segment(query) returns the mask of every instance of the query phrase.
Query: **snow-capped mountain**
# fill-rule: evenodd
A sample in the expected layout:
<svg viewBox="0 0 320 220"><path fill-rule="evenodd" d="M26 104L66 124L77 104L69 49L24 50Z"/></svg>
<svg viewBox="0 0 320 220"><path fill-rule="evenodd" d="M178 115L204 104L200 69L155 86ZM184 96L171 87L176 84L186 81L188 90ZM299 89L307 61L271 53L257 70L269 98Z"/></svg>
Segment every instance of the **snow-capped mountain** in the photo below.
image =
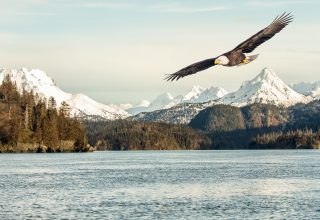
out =
<svg viewBox="0 0 320 220"><path fill-rule="evenodd" d="M6 75L9 75L12 81L16 83L19 90L21 91L24 89L28 91L32 91L37 94L41 98L45 98L47 101L50 97L54 97L57 103L57 108L64 101L70 105L71 114L78 117L93 118L99 118L106 119L110 120L120 118L124 118L130 115L126 112L121 110L117 110L111 107L97 102L86 96L82 94L73 94L62 91L47 74L43 71L36 69L29 70L25 68L20 69L0 69L0 82L1 84Z"/></svg>
<svg viewBox="0 0 320 220"><path fill-rule="evenodd" d="M198 103L208 102L210 101L219 99L225 96L228 92L222 88L220 87L212 87L204 89L198 94L199 95L193 97L192 99L188 99L185 97L183 102Z"/></svg>
<svg viewBox="0 0 320 220"><path fill-rule="evenodd" d="M183 95L179 95L174 97L168 92L161 94L155 98L152 102L148 103L148 102L144 100L145 105L141 105L126 109L125 110L131 114L134 115L138 114L142 112L151 112L156 110L167 109L179 104L186 103L202 103L207 102L218 99L222 97L227 94L227 91L220 87L216 87L204 88L198 85L194 85L190 91Z"/></svg>
<svg viewBox="0 0 320 220"><path fill-rule="evenodd" d="M303 82L295 84L290 84L290 87L294 89L296 91L302 94L313 97L313 98L320 99L320 81L317 81L312 83L304 82Z"/></svg>
<svg viewBox="0 0 320 220"><path fill-rule="evenodd" d="M204 88L199 86L194 86L190 91L185 94L174 97L168 92L162 94L157 97L151 102L144 100L136 105L129 104L117 105L106 105L99 103L84 95L80 94L73 94L62 91L46 73L40 70L30 70L24 68L20 69L0 69L0 84L5 76L9 75L13 81L15 81L20 90L25 89L29 91L33 91L38 94L40 98L44 98L48 100L51 96L55 98L58 108L63 100L70 105L71 113L73 115L86 118L109 119L125 118L131 115L137 115L131 118L143 121L161 121L175 123L187 123L200 111L208 107L218 104L234 105L240 107L255 103L261 103L279 105L287 107L299 103L307 103L311 101L316 97L320 98L320 82L312 83L303 83L292 85L298 92L295 91L284 83L276 74L273 70L266 68L262 70L260 74L250 81L245 81L237 91L228 94L224 89L217 87Z"/></svg>
<svg viewBox="0 0 320 220"><path fill-rule="evenodd" d="M276 74L273 70L266 68L252 80L243 82L241 87L236 91L228 94L222 89L218 90L222 98L207 102L199 103L189 101L189 103L181 103L170 108L149 112L140 113L132 117L134 120L145 121L158 121L170 123L179 123L186 124L202 110L209 107L219 104L232 105L240 107L255 103L273 104L286 107L294 105L298 103L306 103L311 102L313 98L296 92L285 84ZM196 100L200 102L200 97L205 95L207 90L209 94L213 90L213 94L218 94L217 89L211 89L204 90L200 88L194 88L193 90L195 94L200 93L198 97L190 100ZM212 94L207 96L212 98ZM188 96L192 98L196 96Z"/></svg>
<svg viewBox="0 0 320 220"><path fill-rule="evenodd" d="M44 98L49 99L50 96L54 97L58 105L63 101L70 99L73 95L63 91L58 87L57 87L55 83L46 73L42 71L37 69L29 70L25 68L20 69L0 69L0 84L3 80L8 74L10 76L11 80L15 82L17 86L20 91L24 89L28 91L33 91L41 97Z"/></svg>
<svg viewBox="0 0 320 220"><path fill-rule="evenodd" d="M241 107L249 104L258 103L272 104L277 105L290 106L299 103L307 103L313 100L312 98L296 92L284 83L276 74L273 70L268 68L264 68L258 76L253 79L249 81L245 81L237 91L228 94L221 99L222 103Z"/></svg>
<svg viewBox="0 0 320 220"><path fill-rule="evenodd" d="M174 99L174 97L169 93L167 92L160 95L150 103L148 107L148 111L152 111L160 109L164 109L169 108L177 104Z"/></svg>
<svg viewBox="0 0 320 220"><path fill-rule="evenodd" d="M133 115L137 114L141 112L147 111L147 110L151 103L150 102L146 100L143 100L141 101L137 104L136 105L132 105L132 106L123 110L127 111L129 114Z"/></svg>
<svg viewBox="0 0 320 220"><path fill-rule="evenodd" d="M161 94L155 98L152 102L149 102L145 100L142 101L136 106L125 110L128 112L133 115L137 114L141 112L149 112L157 110L169 108L177 104L178 104L171 94L167 92L162 94Z"/></svg>
<svg viewBox="0 0 320 220"><path fill-rule="evenodd" d="M130 115L128 113L122 110L117 110L107 105L102 104L95 101L89 97L85 95L81 94L73 94L71 98L65 101L70 105L71 115L74 115L78 117L86 118L91 119L98 118L110 120L118 119L127 117Z"/></svg>
<svg viewBox="0 0 320 220"><path fill-rule="evenodd" d="M275 105L290 106L299 103L307 103L312 101L312 97L306 96L295 91L283 82L272 69L264 68L253 80L243 82L240 88L236 91L228 94L224 89L217 87L204 88L199 86L194 86L189 92L184 95L181 95L174 98L168 93L163 94L158 97L147 107L139 108L134 108L135 111L127 110L133 115L143 112L150 112L155 110L168 109L176 105L184 103L206 103L214 100L227 105L232 105L240 107L255 103L273 104ZM320 96L320 86L315 84L312 88L308 89L310 94L304 93L307 95L311 95L314 97Z"/></svg>
<svg viewBox="0 0 320 220"><path fill-rule="evenodd" d="M119 110L125 110L133 107L133 104L129 103L126 103L122 104L109 104L107 105L114 109Z"/></svg>
<svg viewBox="0 0 320 220"><path fill-rule="evenodd" d="M206 90L206 89L198 85L195 85L188 93L183 96L181 102L189 102L189 101L197 99L201 94L202 92Z"/></svg>
<svg viewBox="0 0 320 220"><path fill-rule="evenodd" d="M150 112L142 112L131 117L130 118L130 119L138 121L145 121L160 122L178 124L187 124L202 110L217 104L222 104L217 101L208 101L210 102L200 103L181 103L174 106L170 108L158 110Z"/></svg>

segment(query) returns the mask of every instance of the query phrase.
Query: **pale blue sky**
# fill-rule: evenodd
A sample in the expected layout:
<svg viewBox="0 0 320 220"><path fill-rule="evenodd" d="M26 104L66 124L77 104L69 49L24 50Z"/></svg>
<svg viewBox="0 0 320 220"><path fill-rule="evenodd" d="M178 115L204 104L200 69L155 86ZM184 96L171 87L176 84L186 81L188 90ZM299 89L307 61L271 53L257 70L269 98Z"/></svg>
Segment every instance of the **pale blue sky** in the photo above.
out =
<svg viewBox="0 0 320 220"><path fill-rule="evenodd" d="M84 93L104 103L114 103L137 102L142 98L150 99L162 92L168 91L174 94L186 92L195 84L203 86L220 86L230 91L238 89L241 82L258 74L263 67L273 68L285 82L311 81L320 80L320 12L320 0L281 0L277 1L243 0L235 1L191 0L166 0L162 1L148 0L89 0L0 0L0 66L10 68L38 68L46 71L65 92ZM295 20L278 35L258 48L254 53L260 53L258 60L246 66L229 68L216 67L174 83L163 82L164 73L172 73L191 63L215 56L232 49L241 42L269 24L276 16L285 11L294 13Z"/></svg>

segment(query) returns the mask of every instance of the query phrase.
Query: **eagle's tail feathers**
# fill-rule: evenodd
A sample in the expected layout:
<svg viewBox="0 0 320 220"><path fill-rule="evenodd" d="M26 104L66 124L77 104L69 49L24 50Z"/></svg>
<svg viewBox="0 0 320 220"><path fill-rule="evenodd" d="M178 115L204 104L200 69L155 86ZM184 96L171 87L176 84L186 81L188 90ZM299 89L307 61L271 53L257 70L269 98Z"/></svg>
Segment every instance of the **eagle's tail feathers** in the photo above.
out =
<svg viewBox="0 0 320 220"><path fill-rule="evenodd" d="M260 55L258 54L250 56L246 56L246 58L237 66L240 66L245 65L250 63L256 59L258 59L256 58Z"/></svg>

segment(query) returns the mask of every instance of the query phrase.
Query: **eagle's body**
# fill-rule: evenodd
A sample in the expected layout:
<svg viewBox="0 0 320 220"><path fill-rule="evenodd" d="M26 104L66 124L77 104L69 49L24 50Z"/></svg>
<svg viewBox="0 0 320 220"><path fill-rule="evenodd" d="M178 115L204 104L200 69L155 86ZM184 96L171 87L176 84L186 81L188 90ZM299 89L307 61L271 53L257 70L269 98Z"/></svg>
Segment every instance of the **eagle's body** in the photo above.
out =
<svg viewBox="0 0 320 220"><path fill-rule="evenodd" d="M230 66L235 66L240 65L243 61L244 60L246 59L246 55L239 51L232 51L228 52L220 56L224 56L228 59L228 63L226 64L222 63L221 65L227 66L232 67Z"/></svg>
<svg viewBox="0 0 320 220"><path fill-rule="evenodd" d="M235 66L239 66L247 64L251 62L256 59L258 55L247 56L246 53L250 53L257 47L274 36L275 34L279 32L294 19L290 14L283 13L280 17L278 15L276 18L271 24L240 44L234 49L219 56L215 58L212 58L195 63L184 68L175 73L169 75L165 78L169 81L177 80L184 77L204 70L216 65L220 65L230 67Z"/></svg>

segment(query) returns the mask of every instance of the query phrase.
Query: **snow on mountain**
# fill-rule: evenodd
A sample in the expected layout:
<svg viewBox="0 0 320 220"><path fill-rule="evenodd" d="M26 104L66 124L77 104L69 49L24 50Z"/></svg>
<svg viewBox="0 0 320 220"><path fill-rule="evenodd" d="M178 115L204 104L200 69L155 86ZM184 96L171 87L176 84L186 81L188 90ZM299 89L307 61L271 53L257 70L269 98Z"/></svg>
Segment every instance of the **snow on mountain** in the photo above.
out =
<svg viewBox="0 0 320 220"><path fill-rule="evenodd" d="M171 123L178 124L185 124L189 123L191 119L195 117L200 111L206 108L218 104L222 102L216 101L228 93L224 89L217 87L204 88L199 86L194 86L191 90L184 95L180 95L174 98L168 93L165 93L159 96L146 108L141 111L134 112L130 111L134 116L131 117L131 119L141 121L151 121ZM157 110L152 110L151 106L155 107L156 105Z"/></svg>
<svg viewBox="0 0 320 220"><path fill-rule="evenodd" d="M157 97L150 103L146 102L146 105L135 106L131 108L125 109L128 112L133 115L143 112L149 112L157 110L166 109L170 108L176 105L184 103L201 103L219 99L228 93L222 87L216 87L204 88L198 85L194 85L191 90L184 95L179 95L174 97L168 92L162 94Z"/></svg>
<svg viewBox="0 0 320 220"><path fill-rule="evenodd" d="M155 98L152 102L149 103L148 101L144 100L139 105L125 110L128 112L133 115L137 114L141 112L149 112L161 109L164 109L169 108L177 104L178 104L170 93L166 92L166 93L161 94Z"/></svg>
<svg viewBox="0 0 320 220"><path fill-rule="evenodd" d="M139 101L141 102L137 104L136 107L149 107L151 103L147 100L141 100L143 101Z"/></svg>
<svg viewBox="0 0 320 220"><path fill-rule="evenodd" d="M148 111L148 107L149 107L151 103L150 102L146 100L143 100L139 103L138 104L126 109L123 109L129 113L129 114L133 115L137 114L141 112Z"/></svg>
<svg viewBox="0 0 320 220"><path fill-rule="evenodd" d="M209 87L211 88L204 89L195 99L191 100L189 100L193 103L201 103L219 99L225 96L228 92L222 88L220 87Z"/></svg>
<svg viewBox="0 0 320 220"><path fill-rule="evenodd" d="M206 89L198 85L196 85L194 86L193 87L190 92L189 92L185 95L184 96L181 101L182 102L189 102L189 101L197 99L202 92Z"/></svg>
<svg viewBox="0 0 320 220"><path fill-rule="evenodd" d="M178 124L187 124L202 110L217 104L222 104L217 101L208 101L210 102L200 103L181 103L174 106L166 109L162 109L150 112L142 112L140 113L130 117L130 119L138 121L141 121L148 122L146 121L159 122Z"/></svg>
<svg viewBox="0 0 320 220"><path fill-rule="evenodd" d="M72 95L63 91L57 87L53 80L49 77L48 77L46 73L42 71L37 69L29 70L25 68L21 69L0 69L0 82L1 84L6 75L9 75L12 81L16 83L19 90L21 91L24 89L28 91L33 91L39 95L39 96L48 100L51 96L55 98L58 105L63 101L70 99Z"/></svg>
<svg viewBox="0 0 320 220"><path fill-rule="evenodd" d="M219 99L226 95L227 93L227 91L220 87L216 87L204 88L198 85L195 85L189 92L184 95L176 97L175 100L175 102L180 103L201 103ZM180 99L178 98L181 97Z"/></svg>
<svg viewBox="0 0 320 220"><path fill-rule="evenodd" d="M261 71L261 73L250 81L245 81L237 91L227 94L223 89L219 88L202 89L198 87L194 87L191 92L186 94L191 98L187 103L180 103L170 108L149 112L141 113L131 117L133 120L144 121L157 121L171 123L184 124L189 123L192 118L202 110L208 107L219 104L233 105L240 107L251 104L256 103L272 104L287 107L299 103L307 103L313 100L313 98L296 92L285 84L276 74L273 70L266 68ZM219 99L213 98L216 97L223 97ZM207 100L211 100L213 101L201 102ZM189 95L192 91L194 95Z"/></svg>
<svg viewBox="0 0 320 220"><path fill-rule="evenodd" d="M54 97L57 102L58 108L63 100L70 104L71 114L86 118L92 118L115 119L128 117L130 114L137 115L131 118L138 120L147 120L162 121L174 123L187 123L201 110L216 104L228 104L241 107L249 104L258 103L262 103L289 106L299 103L307 103L313 100L312 96L320 98L320 81L315 83L303 83L292 85L297 92L292 89L283 82L276 74L273 70L266 68L262 70L260 74L250 81L245 81L237 91L228 94L224 89L217 87L204 88L199 86L194 86L190 91L185 94L174 97L167 92L160 95L150 102L145 99L136 105L129 104L113 105L106 105L99 103L84 95L80 94L72 94L62 91L46 73L40 70L30 70L23 68L18 70L0 69L0 83L7 74L14 80L20 90L25 89L29 91L33 90L36 93L42 98Z"/></svg>
<svg viewBox="0 0 320 220"><path fill-rule="evenodd" d="M119 110L125 110L133 107L133 104L127 103L123 103L125 104L109 104L107 105L114 109Z"/></svg>
<svg viewBox="0 0 320 220"><path fill-rule="evenodd" d="M85 95L81 94L73 94L71 98L65 101L70 105L71 115L75 115L79 117L90 118L101 117L101 118L110 120L122 118L129 116L125 111L117 110L111 107L97 102Z"/></svg>
<svg viewBox="0 0 320 220"><path fill-rule="evenodd" d="M170 93L167 92L160 95L153 100L148 107L148 110L151 111L160 109L164 109L169 108L176 104L173 97Z"/></svg>
<svg viewBox="0 0 320 220"><path fill-rule="evenodd" d="M224 104L228 104L241 107L249 104L256 103L274 104L277 105L290 106L299 103L307 103L313 100L311 97L308 97L296 92L284 83L276 74L273 70L268 68L264 68L258 76L253 79L249 81L245 81L242 85L238 90L223 97L221 100Z"/></svg>
<svg viewBox="0 0 320 220"><path fill-rule="evenodd" d="M46 73L40 70L36 69L29 70L25 68L20 69L0 69L0 82L1 84L6 75L9 75L12 81L16 83L19 90L22 91L23 89L37 93L40 98L44 98L47 100L51 97L55 98L58 107L60 106L61 102L66 101L70 106L71 114L78 117L93 118L101 118L110 120L120 118L124 118L130 115L126 112L121 110L117 110L111 107L97 102L93 100L87 96L80 94L75 94L75 95L62 91Z"/></svg>
<svg viewBox="0 0 320 220"><path fill-rule="evenodd" d="M313 97L313 98L320 99L320 81L318 81L311 83L307 82L303 82L295 84L290 84L290 87L296 91L302 94Z"/></svg>
<svg viewBox="0 0 320 220"><path fill-rule="evenodd" d="M135 114L135 112L140 112L147 108L150 104L151 103L147 100L141 100L139 103L135 104L128 103L124 104L110 104L109 106L115 109L119 110L123 110L129 112L131 114Z"/></svg>

